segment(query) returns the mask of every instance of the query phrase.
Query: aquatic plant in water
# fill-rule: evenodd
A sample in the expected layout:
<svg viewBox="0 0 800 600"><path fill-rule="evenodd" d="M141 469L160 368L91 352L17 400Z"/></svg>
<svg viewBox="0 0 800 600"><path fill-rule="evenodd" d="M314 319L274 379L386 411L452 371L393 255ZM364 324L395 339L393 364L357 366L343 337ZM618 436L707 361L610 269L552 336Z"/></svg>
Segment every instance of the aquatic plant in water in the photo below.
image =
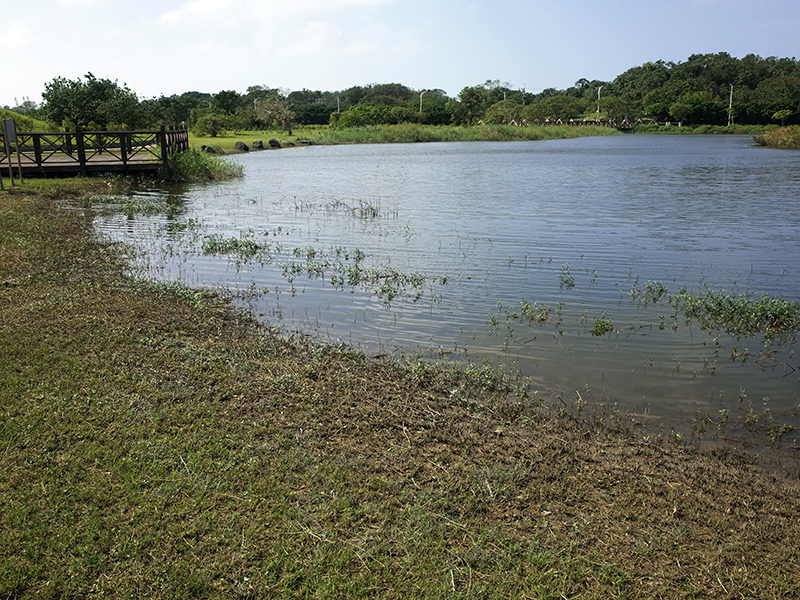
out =
<svg viewBox="0 0 800 600"><path fill-rule="evenodd" d="M568 264L564 264L561 269L559 277L561 288L570 288L575 287L575 278L571 275L570 268Z"/></svg>
<svg viewBox="0 0 800 600"><path fill-rule="evenodd" d="M667 285L660 281L646 281L641 288L637 281L629 292L632 298L642 304L656 303L664 298L668 291Z"/></svg>
<svg viewBox="0 0 800 600"><path fill-rule="evenodd" d="M605 311L600 318L596 319L590 332L594 336L601 336L614 330L612 321L606 318Z"/></svg>
<svg viewBox="0 0 800 600"><path fill-rule="evenodd" d="M683 313L687 322L694 320L699 322L702 329L714 329L721 330L737 338L763 335L766 344L783 341L794 341L800 328L800 303L765 294L760 298L751 298L743 294L732 295L707 289L701 294L694 294L684 289L670 299L671 305L678 311Z"/></svg>
<svg viewBox="0 0 800 600"><path fill-rule="evenodd" d="M222 255L231 254L243 259L252 258L265 248L265 246L256 242L252 237L245 235L238 237L229 237L227 238L220 234L213 234L205 237L202 244L202 249L205 254L210 255Z"/></svg>

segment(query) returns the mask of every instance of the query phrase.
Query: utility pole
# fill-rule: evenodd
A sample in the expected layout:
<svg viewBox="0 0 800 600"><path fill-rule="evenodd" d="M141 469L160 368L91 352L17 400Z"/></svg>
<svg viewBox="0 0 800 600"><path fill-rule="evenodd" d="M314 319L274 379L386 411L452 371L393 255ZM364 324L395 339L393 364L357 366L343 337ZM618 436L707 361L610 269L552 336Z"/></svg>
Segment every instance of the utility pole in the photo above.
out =
<svg viewBox="0 0 800 600"><path fill-rule="evenodd" d="M599 122L600 106L599 102L600 100L600 90L601 92L603 86L598 87L597 105L596 122Z"/></svg>
<svg viewBox="0 0 800 600"><path fill-rule="evenodd" d="M730 97L728 113L728 126L732 125L732 110L733 88L733 84L730 84Z"/></svg>

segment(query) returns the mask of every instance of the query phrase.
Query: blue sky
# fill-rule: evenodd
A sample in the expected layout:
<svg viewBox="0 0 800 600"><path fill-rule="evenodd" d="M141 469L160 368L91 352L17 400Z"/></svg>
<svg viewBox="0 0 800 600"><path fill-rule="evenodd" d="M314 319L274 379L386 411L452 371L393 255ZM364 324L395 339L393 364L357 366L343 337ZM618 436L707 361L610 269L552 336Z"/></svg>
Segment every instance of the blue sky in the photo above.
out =
<svg viewBox="0 0 800 600"><path fill-rule="evenodd" d="M632 0L462 0L25 0L0 0L0 104L13 106L27 98L40 103L44 85L58 75L75 80L88 72L126 84L143 98L195 90L212 93L232 89L243 93L252 84L291 90L304 89L335 91L372 83L401 83L416 89L441 88L454 97L464 87L498 79L510 87L531 90L571 87L579 78L610 80L629 68L654 60L681 62L696 53L727 52L738 58L749 54L794 58L799 54L800 4L797 0L665 0L657 3Z"/></svg>

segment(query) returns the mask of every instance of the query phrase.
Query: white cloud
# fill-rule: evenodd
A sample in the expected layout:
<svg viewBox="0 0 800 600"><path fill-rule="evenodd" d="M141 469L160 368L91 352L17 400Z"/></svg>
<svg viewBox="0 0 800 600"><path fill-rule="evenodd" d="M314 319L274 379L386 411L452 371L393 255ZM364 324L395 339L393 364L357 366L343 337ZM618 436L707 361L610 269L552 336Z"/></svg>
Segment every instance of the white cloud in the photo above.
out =
<svg viewBox="0 0 800 600"><path fill-rule="evenodd" d="M213 22L223 17L228 17L232 14L236 14L234 5L236 0L193 0L178 8L162 14L158 20L160 23L170 25L183 23L188 20L196 19L208 22Z"/></svg>
<svg viewBox="0 0 800 600"><path fill-rule="evenodd" d="M393 3L395 0L296 0L289 2L282 0L244 0L245 9L250 16L266 23L274 23L278 21L305 19L317 19L322 16L357 9L375 8Z"/></svg>
<svg viewBox="0 0 800 600"><path fill-rule="evenodd" d="M343 54L348 57L367 56L373 55L381 49L381 44L374 40L357 40L348 44L343 50Z"/></svg>
<svg viewBox="0 0 800 600"><path fill-rule="evenodd" d="M305 24L291 36L291 41L280 48L281 55L295 59L310 56L319 56L330 51L338 42L342 36L342 31L331 23L324 21L313 21Z"/></svg>
<svg viewBox="0 0 800 600"><path fill-rule="evenodd" d="M0 33L0 48L9 49L18 49L30 45L33 39L32 31L26 26L19 23L11 25Z"/></svg>
<svg viewBox="0 0 800 600"><path fill-rule="evenodd" d="M265 23L273 24L280 21L303 19L317 19L321 16L349 10L374 8L393 3L396 0L296 0L292 1L282 0L190 0L176 8L163 13L158 17L157 22L167 25L182 24L188 21L213 22L227 22L240 21L244 18L252 19ZM73 2L90 2L96 0L61 0Z"/></svg>
<svg viewBox="0 0 800 600"><path fill-rule="evenodd" d="M107 2L109 0L58 0L58 4L69 7L80 6L88 6L102 4Z"/></svg>

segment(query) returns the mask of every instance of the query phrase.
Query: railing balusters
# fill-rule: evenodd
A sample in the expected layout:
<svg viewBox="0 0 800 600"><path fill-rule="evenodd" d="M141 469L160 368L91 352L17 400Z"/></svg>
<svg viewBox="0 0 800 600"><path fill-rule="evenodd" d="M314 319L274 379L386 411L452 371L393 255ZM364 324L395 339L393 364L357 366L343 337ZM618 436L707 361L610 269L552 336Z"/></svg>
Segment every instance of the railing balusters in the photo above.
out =
<svg viewBox="0 0 800 600"><path fill-rule="evenodd" d="M77 126L75 131L59 132L37 132L21 134L19 145L24 161L23 168L32 173L36 171L40 174L77 172L84 177L93 171L127 171L132 169L157 170L163 174L167 173L169 159L175 154L189 149L188 130L185 125L173 126L161 126L159 130L127 131L85 131ZM0 155L0 164L5 168L6 158ZM2 132L0 132L0 146L2 143Z"/></svg>

